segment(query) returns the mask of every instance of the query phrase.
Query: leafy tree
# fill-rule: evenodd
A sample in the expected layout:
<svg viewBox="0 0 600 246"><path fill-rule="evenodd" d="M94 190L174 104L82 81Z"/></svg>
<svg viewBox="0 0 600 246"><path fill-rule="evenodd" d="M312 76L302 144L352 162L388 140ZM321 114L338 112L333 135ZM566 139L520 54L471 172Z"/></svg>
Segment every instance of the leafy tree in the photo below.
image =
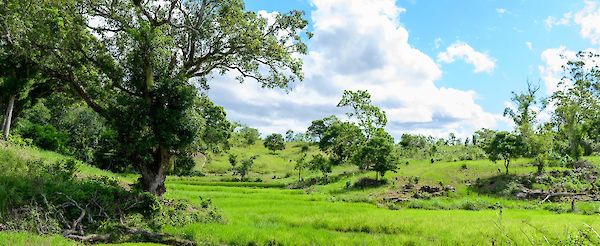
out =
<svg viewBox="0 0 600 246"><path fill-rule="evenodd" d="M553 158L554 145L555 141L555 137L556 133L551 129L551 124L546 124L540 128L538 132L531 137L529 145L531 153L534 153L533 160L537 168L537 173L542 173L547 165L547 161Z"/></svg>
<svg viewBox="0 0 600 246"><path fill-rule="evenodd" d="M235 167L236 166L238 161L237 156L238 155L233 154L229 154L228 157L228 162L233 166L231 167Z"/></svg>
<svg viewBox="0 0 600 246"><path fill-rule="evenodd" d="M550 102L556 106L552 120L553 127L558 128L557 139L561 142L566 142L566 147L560 149L561 152L576 160L586 153L586 147L589 151L589 146L588 141L592 141L594 137L598 135L598 126L600 110L600 100L598 87L600 89L600 71L597 65L596 67L598 55L587 52L580 52L573 61L569 61L565 69L566 74L560 84L564 89L556 91L550 98Z"/></svg>
<svg viewBox="0 0 600 246"><path fill-rule="evenodd" d="M383 177L387 171L391 171L396 172L397 166L397 158L393 152L394 148L393 138L381 128L372 138L367 140L365 144L359 147L356 153L353 157L353 163L358 166L362 170L374 170L377 174L376 180L379 176Z"/></svg>
<svg viewBox="0 0 600 246"><path fill-rule="evenodd" d="M340 121L334 116L330 116L323 119L316 120L312 121L310 126L308 127L307 134L309 135L318 142L320 142L323 138L325 133L329 126L335 122L336 122Z"/></svg>
<svg viewBox="0 0 600 246"><path fill-rule="evenodd" d="M282 135L280 134L275 133L266 137L264 141L264 147L268 149L273 152L278 151L276 150L281 150L285 149L285 143Z"/></svg>
<svg viewBox="0 0 600 246"><path fill-rule="evenodd" d="M244 144L248 145L252 145L256 143L256 141L260 139L260 134L258 130L258 129L253 128L246 126L242 126L239 130L239 134L240 134L244 141Z"/></svg>
<svg viewBox="0 0 600 246"><path fill-rule="evenodd" d="M310 170L314 171L318 171L322 173L325 180L327 180L328 174L332 172L332 164L326 157L321 154L315 154L317 155L313 155L311 160L309 161L308 166Z"/></svg>
<svg viewBox="0 0 600 246"><path fill-rule="evenodd" d="M236 72L240 81L251 79L268 88L286 88L291 83L302 79L302 61L295 53L306 54L306 45L302 42L300 32L308 25L298 10L285 14L278 14L271 20L244 9L244 3L240 0L222 1L141 1L135 0L99 1L95 0L49 2L54 10L39 16L43 20L61 19L57 26L53 21L47 27L45 21L40 21L44 31L37 34L36 47L49 47L42 50L46 55L39 62L45 74L65 82L84 100L89 107L104 117L117 132L123 153L141 174L140 184L143 189L160 196L167 190L164 185L166 170L170 165L173 157L180 154L196 143L201 127L195 101L199 97L196 86L208 89L209 80L214 73ZM88 19L100 19L99 23L89 23ZM42 5L47 1L36 0Z"/></svg>
<svg viewBox="0 0 600 246"><path fill-rule="evenodd" d="M525 154L526 148L522 138L522 136L507 132L497 132L486 151L491 161L495 162L502 159L504 163L505 170L505 174L509 174L509 167L511 160L519 157Z"/></svg>
<svg viewBox="0 0 600 246"><path fill-rule="evenodd" d="M356 152L356 150L365 142L365 137L358 126L349 122L343 122L339 121L332 122L330 126L327 127L319 143L319 148L328 154L331 161L334 165L340 165L349 161Z"/></svg>
<svg viewBox="0 0 600 246"><path fill-rule="evenodd" d="M192 175L194 171L193 170L196 164L195 159L191 156L178 156L175 160L175 164L171 174L179 176L188 176Z"/></svg>
<svg viewBox="0 0 600 246"><path fill-rule="evenodd" d="M5 106L2 127L2 139L8 139L12 123L16 115L19 106L23 107L27 103L35 104L36 99L60 87L56 81L41 76L38 61L43 54L33 46L32 41L39 39L39 33L54 32L39 24L40 18L50 11L45 5L32 3L28 1L7 0L0 3L0 106ZM56 19L48 19L46 23L52 26L58 24Z"/></svg>
<svg viewBox="0 0 600 246"><path fill-rule="evenodd" d="M291 130L286 131L285 136L285 141L287 142L291 142L295 141L296 138L295 137L294 131L290 129Z"/></svg>
<svg viewBox="0 0 600 246"><path fill-rule="evenodd" d="M495 136L497 132L494 130L483 128L481 129L476 131L473 135L473 144L484 150L488 149Z"/></svg>
<svg viewBox="0 0 600 246"><path fill-rule="evenodd" d="M340 101L337 106L340 107L344 107L348 106L352 108L352 112L347 113L348 117L357 119L359 127L363 130L367 138L371 138L379 128L383 128L387 123L387 118L385 112L375 105L372 105L371 96L367 91L363 90L353 91L345 90L341 100Z"/></svg>
<svg viewBox="0 0 600 246"><path fill-rule="evenodd" d="M512 92L513 95L511 99L514 104L515 104L516 108L506 107L504 111L504 116L508 116L512 119L516 126L516 132L521 135L522 135L524 140L527 145L529 155L534 155L537 153L532 153L531 150L534 139L534 126L537 117L537 113L534 107L537 103L537 93L540 89L540 85L535 85L528 81L527 84L527 90L522 93L518 93Z"/></svg>
<svg viewBox="0 0 600 246"><path fill-rule="evenodd" d="M241 181L245 181L244 180L247 175L251 170L254 164L254 160L259 156L254 155L256 156L249 157L251 158L242 159L239 165L234 165L233 169L234 175L239 175Z"/></svg>
<svg viewBox="0 0 600 246"><path fill-rule="evenodd" d="M300 181L302 180L302 176L301 175L303 170L307 167L307 163L306 160L307 154L305 153L303 153L296 161L294 168L294 169L298 171L298 181Z"/></svg>
<svg viewBox="0 0 600 246"><path fill-rule="evenodd" d="M227 115L223 107L215 105L207 96L203 96L198 100L196 100L196 109L198 114L202 120L202 126L200 129L199 136L195 151L205 153L209 152L218 153L224 151L229 150L229 140L232 134L234 127L232 123L227 120Z"/></svg>

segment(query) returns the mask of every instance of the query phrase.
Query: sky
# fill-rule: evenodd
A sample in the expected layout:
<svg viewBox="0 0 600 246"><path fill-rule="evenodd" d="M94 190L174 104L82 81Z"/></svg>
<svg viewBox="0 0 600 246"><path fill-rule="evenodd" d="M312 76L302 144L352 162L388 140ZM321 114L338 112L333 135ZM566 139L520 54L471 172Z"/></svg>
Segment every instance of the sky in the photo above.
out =
<svg viewBox="0 0 600 246"><path fill-rule="evenodd" d="M284 133L289 129L302 132L315 120L334 114L340 116L349 110L336 107L344 90L368 90L372 95L373 103L386 111L388 118L387 130L397 139L404 133L421 134L443 137L451 133L464 137L481 128L508 130L512 127L511 122L502 115L505 107L510 107L511 92L525 90L527 80L541 84L541 96L548 96L558 89L557 85L562 76L562 66L580 50L596 50L600 44L600 1L558 0L505 1L493 0L396 0L246 0L246 9L264 14L283 13L293 10L302 10L310 24L309 29L315 36L307 41L308 54L303 56L305 80L292 86L293 90L288 93L279 89L264 89L252 81L240 84L234 79L235 73L213 78L208 95L219 105L224 106L230 120L237 121L259 129L263 134Z"/></svg>

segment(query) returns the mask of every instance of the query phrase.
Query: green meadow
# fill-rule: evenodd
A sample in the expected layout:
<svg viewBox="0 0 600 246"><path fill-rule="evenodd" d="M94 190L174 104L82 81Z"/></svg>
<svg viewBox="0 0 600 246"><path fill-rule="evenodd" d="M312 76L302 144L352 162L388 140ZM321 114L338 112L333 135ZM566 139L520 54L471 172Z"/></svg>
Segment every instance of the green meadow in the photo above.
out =
<svg viewBox="0 0 600 246"><path fill-rule="evenodd" d="M259 152L260 156L249 180L263 179L259 182L231 182L232 175L223 162L224 156L217 156L207 163L198 160L197 169L205 173L205 177L168 177L166 198L187 200L193 204L199 204L204 200L210 199L223 216L223 222L190 224L182 227L164 227L164 231L208 245L483 245L550 245L578 244L584 237L587 243L600 243L595 228L600 228L599 203L578 203L578 211L568 212L569 203L544 203L504 198L488 194L480 194L470 188L469 184L473 179L498 176L497 165L487 161L437 162L433 164L426 161L410 161L386 177L388 183L379 187L359 189L345 186L364 177L373 177L374 173L358 171L349 166L336 167L331 177L336 182L299 189L288 188L294 182L293 167L288 161L298 157L298 143L290 143L284 151L275 155ZM420 177L419 183L434 185L439 182L454 186L457 190L447 196L396 203L385 202L385 197L397 190L409 179L416 176ZM0 162L5 170L17 171L22 160L43 158L50 159L62 159L61 155L28 147L11 147L0 151ZM59 236L41 236L18 232L0 232L0 242L9 242L3 245L73 245L77 243ZM78 168L78 176L82 178L105 176L130 184L136 179L136 175L122 175L100 170L82 163ZM523 158L517 162L512 169L515 175L534 171ZM318 177L318 173L307 172L300 174L306 177ZM248 152L261 149L258 144L247 148ZM234 148L241 154L244 148Z"/></svg>

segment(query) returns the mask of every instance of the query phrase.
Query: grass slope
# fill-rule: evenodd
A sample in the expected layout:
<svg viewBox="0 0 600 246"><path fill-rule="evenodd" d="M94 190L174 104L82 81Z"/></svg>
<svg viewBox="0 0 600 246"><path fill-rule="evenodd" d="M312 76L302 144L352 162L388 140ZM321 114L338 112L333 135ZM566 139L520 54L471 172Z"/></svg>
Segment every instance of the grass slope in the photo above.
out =
<svg viewBox="0 0 600 246"><path fill-rule="evenodd" d="M563 245L581 236L579 231L600 228L600 218L596 215L586 215L569 213L559 214L548 211L547 206L568 206L568 204L555 204L539 205L534 201L521 201L480 194L469 189L469 184L478 178L485 179L497 176L500 165L485 160L452 162L411 161L400 166L397 173L389 173L386 177L389 181L386 186L364 189L348 189L345 184L354 182L364 177L376 177L373 172L361 173L351 166L336 167L332 176L337 177L335 182L299 190L292 190L285 187L297 180L297 172L293 170L294 160L300 156L300 143L290 143L285 150L273 155L259 143L253 146L232 148L232 152L241 157L260 155L252 172L251 179L261 178L264 182L228 182L231 178L227 155L215 156L208 162L197 166L207 177L168 177L166 197L184 199L200 204L201 199L211 199L224 215L226 223L195 224L180 228L165 228L166 232L182 234L208 244L255 245L273 244L296 245L426 245L535 244L549 243ZM411 202L394 210L387 208L387 204L379 204L380 199L415 177L419 177L419 184L435 185L440 182L454 186L458 190L449 196ZM57 160L65 157L57 154L26 147L0 148L0 168L18 173L25 160L41 159ZM10 242L9 245L72 245L76 243L57 236L36 236L24 233L0 232L0 242ZM136 179L136 175L117 175L81 163L79 177L84 178L92 176L108 176L130 184ZM511 168L511 174L524 174L536 170L524 160L518 160ZM578 208L600 211L599 203L579 203ZM504 207L501 217L498 209L473 210L500 203ZM304 172L303 177L318 177L318 173ZM593 241L600 244L600 238L590 230ZM600 158L590 158L595 163L600 163ZM309 152L318 153L313 145Z"/></svg>

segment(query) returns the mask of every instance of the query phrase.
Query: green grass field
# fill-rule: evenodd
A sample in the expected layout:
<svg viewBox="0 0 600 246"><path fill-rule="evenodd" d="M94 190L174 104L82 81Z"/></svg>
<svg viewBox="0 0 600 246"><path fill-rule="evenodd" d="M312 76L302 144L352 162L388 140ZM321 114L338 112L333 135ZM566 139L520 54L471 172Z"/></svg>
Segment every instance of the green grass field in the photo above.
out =
<svg viewBox="0 0 600 246"><path fill-rule="evenodd" d="M223 223L194 224L179 228L164 228L166 232L182 235L208 245L459 245L535 245L542 244L563 245L568 244L577 245L578 238L586 236L594 243L600 243L600 237L593 228L600 228L600 204L596 202L578 203L578 213L561 213L551 212L570 204L556 203L539 204L535 201L525 201L480 194L470 189L468 185L478 178L483 179L498 176L499 165L485 160L449 162L410 161L401 165L397 173L387 173L387 185L374 188L356 189L345 187L364 177L375 177L375 173L364 173L351 166L336 167L332 176L337 181L324 185L315 185L305 189L287 189L289 185L297 181L297 173L293 168L295 159L299 157L300 144L292 143L283 151L274 155L270 153L259 144L245 148L236 147L231 151L240 156L260 154L249 180L262 179L264 182L228 182L232 176L226 155L215 156L207 163L199 161L196 168L207 175L203 177L168 177L166 198L184 199L199 204L201 199L210 199L222 213L225 219ZM441 183L455 187L457 191L447 196L413 201L398 205L385 203L382 199L397 190L413 177L419 177L419 184L435 185ZM5 169L17 171L19 166L13 159L15 155L22 159L49 159L53 160L65 158L57 154L26 147L10 147L0 150L0 161ZM72 245L76 243L57 236L40 236L23 233L0 232L0 242L10 245ZM81 179L93 176L108 176L130 184L138 177L134 174L117 175L81 163L79 170ZM511 174L522 175L536 170L525 160L518 160L511 167ZM302 175L307 178L321 175L305 171ZM597 165L600 159L592 156L591 161ZM310 152L317 152L316 147L311 147ZM503 207L501 216L499 207ZM592 215L584 215L582 211Z"/></svg>

